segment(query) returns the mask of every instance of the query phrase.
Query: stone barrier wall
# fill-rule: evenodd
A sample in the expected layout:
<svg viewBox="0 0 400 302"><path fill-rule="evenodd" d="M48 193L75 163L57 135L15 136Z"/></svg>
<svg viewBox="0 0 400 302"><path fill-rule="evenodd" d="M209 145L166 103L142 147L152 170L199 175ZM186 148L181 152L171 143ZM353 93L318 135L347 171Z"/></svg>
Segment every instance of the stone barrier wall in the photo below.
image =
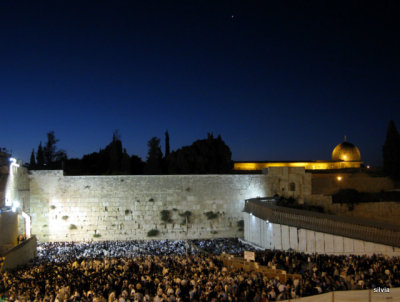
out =
<svg viewBox="0 0 400 302"><path fill-rule="evenodd" d="M0 269L0 271L12 270L16 268L21 265L23 265L27 263L36 256L36 252L37 240L35 236L34 236L24 241L8 251L8 252L4 254L4 261L3 265Z"/></svg>
<svg viewBox="0 0 400 302"><path fill-rule="evenodd" d="M353 217L358 218L369 219L374 222L379 222L388 223L399 226L400 224L400 202L389 201L381 202L375 202L348 204L333 203L330 196L315 195L311 195L306 198L305 204L312 205L320 206L324 208L326 213L343 216Z"/></svg>
<svg viewBox="0 0 400 302"><path fill-rule="evenodd" d="M312 175L312 194L322 194L329 195L333 194L342 189L355 189L361 192L379 192L383 190L391 190L395 188L394 182L388 177L374 177L362 172L358 173L347 173L344 172L340 173L316 173ZM337 178L340 177L340 180Z"/></svg>
<svg viewBox="0 0 400 302"><path fill-rule="evenodd" d="M266 249L293 250L306 253L332 254L337 255L365 255L382 254L390 256L400 256L400 248L382 244L355 239L326 233L318 232L312 230L290 226L282 224L267 222L253 215L247 213L243 213L245 228L244 239L249 242Z"/></svg>
<svg viewBox="0 0 400 302"><path fill-rule="evenodd" d="M63 171L31 171L30 180L30 213L33 225L32 233L36 235L41 242L54 241L124 240L149 238L147 233L154 228L160 233L155 238L177 239L192 238L243 237L243 230L238 225L238 221L243 219L242 214L245 199L261 196L272 196L270 175L194 175L128 176L63 176ZM160 218L163 210L168 212L171 221L165 222ZM186 226L185 218L180 215L190 210L189 224Z"/></svg>
<svg viewBox="0 0 400 302"><path fill-rule="evenodd" d="M335 291L323 294L300 298L296 298L295 300L285 300L281 302L288 302L292 301L301 302L358 302L379 302L396 301L400 301L400 288L381 288L377 287L377 288L365 290L339 291Z"/></svg>

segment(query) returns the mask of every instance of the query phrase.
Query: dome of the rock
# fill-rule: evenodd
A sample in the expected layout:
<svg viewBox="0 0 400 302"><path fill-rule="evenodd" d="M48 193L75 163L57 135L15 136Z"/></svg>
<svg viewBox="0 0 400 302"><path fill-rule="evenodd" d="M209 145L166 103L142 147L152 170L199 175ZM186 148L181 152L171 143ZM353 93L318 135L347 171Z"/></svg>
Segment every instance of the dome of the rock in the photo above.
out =
<svg viewBox="0 0 400 302"><path fill-rule="evenodd" d="M335 147L332 153L332 160L335 161L361 161L361 155L359 150L354 144L345 141L341 143Z"/></svg>

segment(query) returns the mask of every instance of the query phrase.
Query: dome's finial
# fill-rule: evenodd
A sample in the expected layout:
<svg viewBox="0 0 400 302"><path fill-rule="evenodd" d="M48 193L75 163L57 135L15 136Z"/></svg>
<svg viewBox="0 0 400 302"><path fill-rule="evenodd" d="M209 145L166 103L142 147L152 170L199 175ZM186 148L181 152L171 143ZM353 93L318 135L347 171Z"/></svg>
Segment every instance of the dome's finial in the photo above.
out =
<svg viewBox="0 0 400 302"><path fill-rule="evenodd" d="M347 136L345 134L344 136L344 140L346 143L347 139Z"/></svg>

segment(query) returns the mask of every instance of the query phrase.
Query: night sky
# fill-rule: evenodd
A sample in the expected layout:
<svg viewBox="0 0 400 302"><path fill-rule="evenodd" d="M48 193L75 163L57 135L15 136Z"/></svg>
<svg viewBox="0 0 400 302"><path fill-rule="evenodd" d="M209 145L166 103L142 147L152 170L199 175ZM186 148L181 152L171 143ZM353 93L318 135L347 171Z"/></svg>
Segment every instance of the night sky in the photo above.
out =
<svg viewBox="0 0 400 302"><path fill-rule="evenodd" d="M381 165L381 152L390 118L400 127L400 76L399 7L396 1L205 1L80 1L0 1L0 89L1 111L0 146L11 150L14 156L28 162L33 148L46 141L46 133L53 130L59 141L58 146L66 151L69 157L78 157L102 149L111 141L114 130L118 129L127 152L146 158L148 140L154 136L160 137L164 149L164 131L169 130L172 150L206 137L208 132L220 135L231 148L233 160L329 160L333 149L347 135L348 140L359 147L364 163Z"/></svg>

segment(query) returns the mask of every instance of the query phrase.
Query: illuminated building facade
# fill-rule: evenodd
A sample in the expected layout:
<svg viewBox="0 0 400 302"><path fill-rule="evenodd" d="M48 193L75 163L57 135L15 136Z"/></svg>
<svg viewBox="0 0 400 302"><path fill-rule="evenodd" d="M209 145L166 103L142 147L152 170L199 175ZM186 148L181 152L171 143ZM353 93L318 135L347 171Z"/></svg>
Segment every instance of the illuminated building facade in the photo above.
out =
<svg viewBox="0 0 400 302"><path fill-rule="evenodd" d="M319 160L311 161L287 161L277 162L273 161L255 162L234 162L234 170L239 171L258 171L266 168L273 167L303 167L307 170L334 170L339 169L360 168L363 163L361 160L361 155L359 149L353 144L349 142L345 141L335 147L332 153L332 160L328 161Z"/></svg>

